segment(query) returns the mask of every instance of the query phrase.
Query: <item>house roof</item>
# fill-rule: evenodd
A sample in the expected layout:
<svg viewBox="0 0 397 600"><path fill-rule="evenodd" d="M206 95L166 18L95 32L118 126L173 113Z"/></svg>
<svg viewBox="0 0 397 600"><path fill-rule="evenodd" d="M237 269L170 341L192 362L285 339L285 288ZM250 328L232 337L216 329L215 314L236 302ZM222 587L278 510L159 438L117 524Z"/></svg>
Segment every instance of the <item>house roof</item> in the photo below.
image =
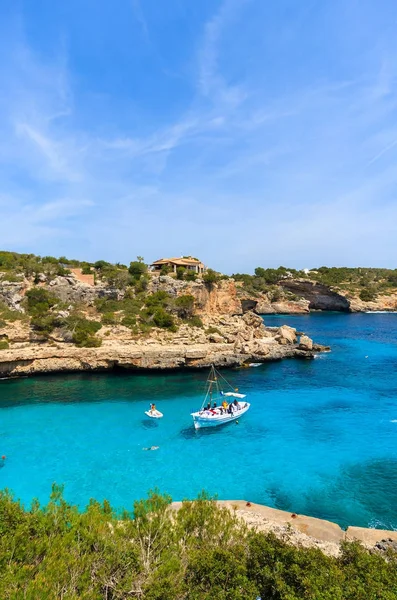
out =
<svg viewBox="0 0 397 600"><path fill-rule="evenodd" d="M153 262L152 265L174 264L183 266L184 265L201 265L202 263L198 259L190 258L163 258Z"/></svg>

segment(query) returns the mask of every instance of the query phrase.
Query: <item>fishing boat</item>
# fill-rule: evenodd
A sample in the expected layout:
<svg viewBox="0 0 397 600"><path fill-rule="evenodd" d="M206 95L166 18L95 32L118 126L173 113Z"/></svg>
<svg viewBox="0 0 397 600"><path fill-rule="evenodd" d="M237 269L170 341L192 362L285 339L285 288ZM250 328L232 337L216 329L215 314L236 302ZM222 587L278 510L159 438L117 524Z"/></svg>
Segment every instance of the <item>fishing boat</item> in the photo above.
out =
<svg viewBox="0 0 397 600"><path fill-rule="evenodd" d="M250 406L249 402L243 401L246 395L239 393L238 389L234 389L219 372L218 373L213 365L212 365L206 386L206 393L201 407L199 411L191 413L195 429L218 426L229 423L238 419L249 410ZM223 388L230 389L230 391L224 391Z"/></svg>

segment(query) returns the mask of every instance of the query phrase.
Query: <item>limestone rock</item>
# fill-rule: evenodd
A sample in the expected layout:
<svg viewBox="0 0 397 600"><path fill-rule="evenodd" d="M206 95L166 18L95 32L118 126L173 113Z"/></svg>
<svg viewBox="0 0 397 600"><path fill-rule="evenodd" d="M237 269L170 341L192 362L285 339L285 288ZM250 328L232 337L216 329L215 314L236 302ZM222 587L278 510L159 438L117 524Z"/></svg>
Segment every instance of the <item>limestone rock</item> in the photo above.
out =
<svg viewBox="0 0 397 600"><path fill-rule="evenodd" d="M13 310L16 310L20 312L24 312L23 308L21 307L21 303L25 294L26 290L28 286L28 282L24 279L17 282L10 282L6 280L0 280L0 301L4 302L7 306Z"/></svg>
<svg viewBox="0 0 397 600"><path fill-rule="evenodd" d="M208 336L209 341L213 343L222 343L224 342L224 338L220 334L214 333L213 333Z"/></svg>
<svg viewBox="0 0 397 600"><path fill-rule="evenodd" d="M288 326L287 325L283 325L278 329L277 338L280 339L280 343L288 343L292 344L296 342L296 329Z"/></svg>
<svg viewBox="0 0 397 600"><path fill-rule="evenodd" d="M305 335L302 335L300 339L300 342L298 348L302 350L309 351L311 351L313 348L313 343L312 339Z"/></svg>

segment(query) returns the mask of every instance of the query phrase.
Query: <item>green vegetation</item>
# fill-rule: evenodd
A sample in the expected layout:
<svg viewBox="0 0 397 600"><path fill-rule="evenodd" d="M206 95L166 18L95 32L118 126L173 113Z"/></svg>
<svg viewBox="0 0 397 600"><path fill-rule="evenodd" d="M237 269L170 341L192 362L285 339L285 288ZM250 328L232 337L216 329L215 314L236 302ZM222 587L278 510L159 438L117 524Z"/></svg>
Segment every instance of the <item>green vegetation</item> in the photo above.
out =
<svg viewBox="0 0 397 600"><path fill-rule="evenodd" d="M198 315L194 315L189 318L186 321L189 326L194 327L198 327L202 328L204 325L202 320Z"/></svg>
<svg viewBox="0 0 397 600"><path fill-rule="evenodd" d="M7 339L1 339L0 342L0 350L4 350L9 348L9 343Z"/></svg>
<svg viewBox="0 0 397 600"><path fill-rule="evenodd" d="M206 335L215 334L217 334L222 335L221 331L217 328L213 326L209 326L205 331Z"/></svg>
<svg viewBox="0 0 397 600"><path fill-rule="evenodd" d="M174 303L174 307L178 315L182 319L189 319L193 316L195 300L192 295L181 295L175 299Z"/></svg>
<svg viewBox="0 0 397 600"><path fill-rule="evenodd" d="M202 278L205 283L210 284L216 283L221 279L221 275L212 269L209 268L203 275Z"/></svg>
<svg viewBox="0 0 397 600"><path fill-rule="evenodd" d="M390 600L397 597L397 555L391 551L384 557L366 552L357 544L343 543L339 558L327 557L317 549L295 548L278 539L274 535L251 531L234 516L203 494L194 502L185 502L177 513L170 509L171 499L154 491L148 499L135 502L132 512L116 514L106 500L101 504L92 499L84 512L64 501L62 487L54 485L49 503L44 507L35 502L27 511L6 492L0 492L0 596L2 600L63 598L93 600L123 600L129 598L149 600L254 600L259 596L264 600Z"/></svg>
<svg viewBox="0 0 397 600"><path fill-rule="evenodd" d="M338 290L349 295L358 295L364 301L375 300L378 294L389 294L397 284L397 270L369 268L325 267L325 266L312 270L307 273L293 269L281 266L276 269L265 269L261 267L256 267L254 275L237 273L232 276L237 281L243 281L245 291L255 296L264 293L268 294L271 301L277 301L287 296L289 300L293 298L278 285L284 280L291 278L300 278L309 279Z"/></svg>
<svg viewBox="0 0 397 600"><path fill-rule="evenodd" d="M22 312L15 310L11 310L5 303L0 301L0 322L4 324L0 326L1 327L5 326L9 322L14 322L18 320L26 320L26 316Z"/></svg>
<svg viewBox="0 0 397 600"><path fill-rule="evenodd" d="M79 347L99 347L103 341L95 335L101 328L102 324L96 321L89 320L81 316L74 315L67 318L66 320L68 328L72 333L72 341Z"/></svg>

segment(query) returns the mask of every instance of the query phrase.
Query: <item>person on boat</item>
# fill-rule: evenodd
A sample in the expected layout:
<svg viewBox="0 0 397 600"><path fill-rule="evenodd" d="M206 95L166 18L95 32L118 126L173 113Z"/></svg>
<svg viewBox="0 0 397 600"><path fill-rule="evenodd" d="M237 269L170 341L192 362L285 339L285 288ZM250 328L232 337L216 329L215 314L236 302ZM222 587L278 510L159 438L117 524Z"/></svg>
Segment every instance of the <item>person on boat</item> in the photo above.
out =
<svg viewBox="0 0 397 600"><path fill-rule="evenodd" d="M156 406L153 402L150 406L150 411L152 414L156 412Z"/></svg>
<svg viewBox="0 0 397 600"><path fill-rule="evenodd" d="M210 408L210 412L214 415L215 414L217 414L217 406L216 402L214 402L212 408Z"/></svg>
<svg viewBox="0 0 397 600"><path fill-rule="evenodd" d="M226 400L224 399L221 406L221 412L223 415L226 411L227 413L228 408L228 404Z"/></svg>
<svg viewBox="0 0 397 600"><path fill-rule="evenodd" d="M211 402L209 401L207 405L206 410L211 410Z"/></svg>
<svg viewBox="0 0 397 600"><path fill-rule="evenodd" d="M240 408L239 404L236 398L233 403L234 407L234 410L239 410Z"/></svg>

